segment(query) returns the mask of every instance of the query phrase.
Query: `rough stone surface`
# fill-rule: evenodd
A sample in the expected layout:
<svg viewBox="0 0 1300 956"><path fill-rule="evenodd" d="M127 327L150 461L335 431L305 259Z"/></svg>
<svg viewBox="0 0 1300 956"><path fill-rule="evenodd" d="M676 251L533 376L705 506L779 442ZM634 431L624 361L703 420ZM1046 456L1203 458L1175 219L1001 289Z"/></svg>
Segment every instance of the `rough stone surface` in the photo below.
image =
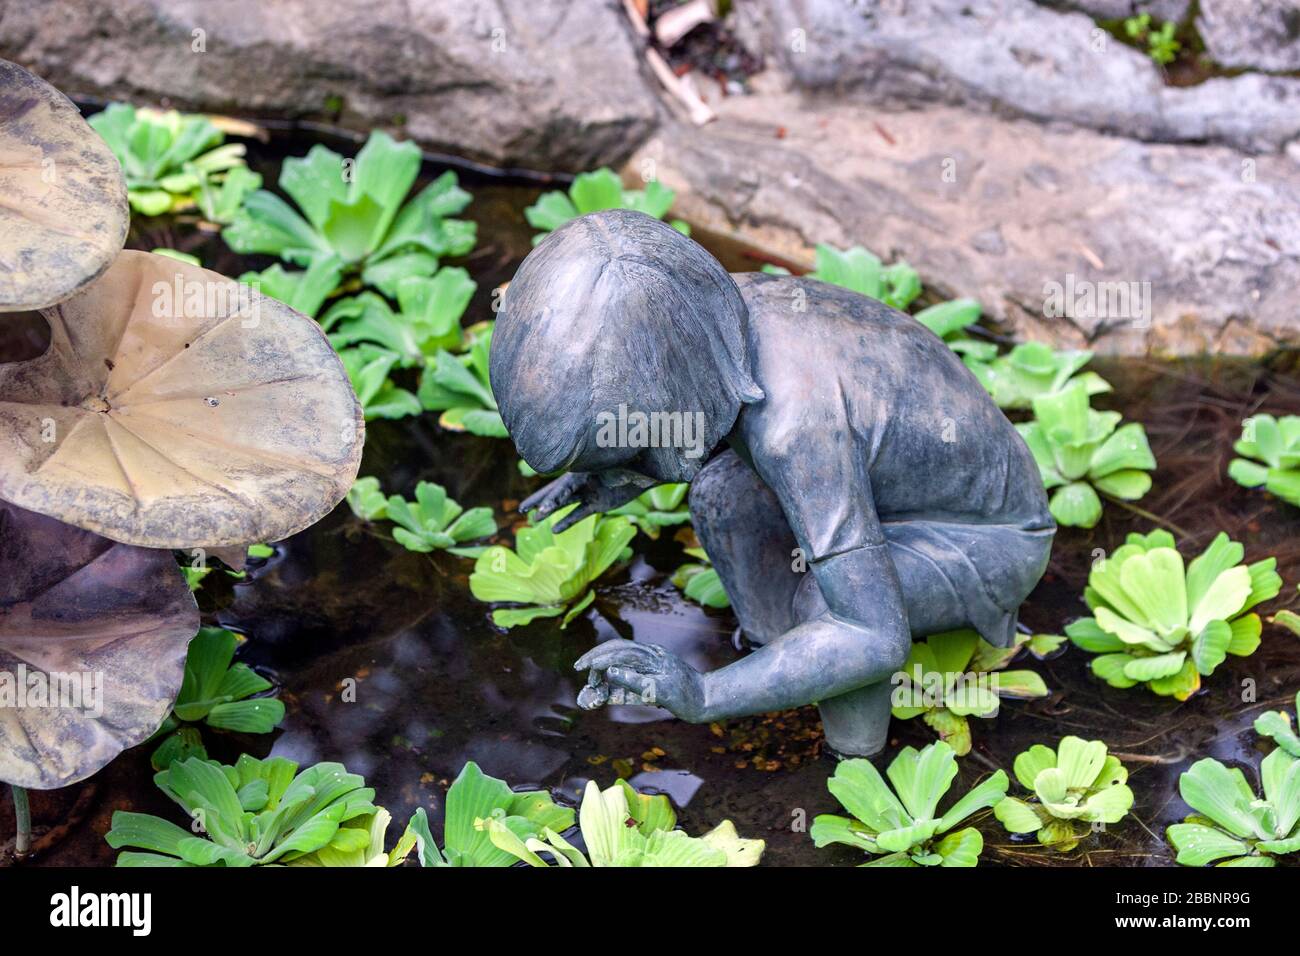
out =
<svg viewBox="0 0 1300 956"><path fill-rule="evenodd" d="M1040 5L1061 10L1075 10L1086 14L1098 20L1119 20L1144 13L1149 14L1155 22L1180 21L1187 15L1191 0L1034 0Z"/></svg>
<svg viewBox="0 0 1300 956"><path fill-rule="evenodd" d="M1272 71L1300 71L1300 3L1295 0L1201 0L1197 27L1212 58L1224 67L1251 68Z"/></svg>
<svg viewBox="0 0 1300 956"><path fill-rule="evenodd" d="M657 102L641 70L628 22L617 0L498 2L491 0L370 0L363 4L315 0L57 0L38 3L6 0L0 3L0 56L25 65L66 92L144 101L166 97L183 107L279 116L323 116L331 98L342 98L344 122L362 128L387 125L404 116L406 132L427 148L496 164L576 171L623 159L656 123ZM207 52L194 52L201 39Z"/></svg>
<svg viewBox="0 0 1300 956"><path fill-rule="evenodd" d="M1219 351L1254 354L1297 339L1293 292L1300 284L1300 77L1250 72L1185 88L1168 87L1148 57L1100 32L1095 21L1148 11L1159 21L1192 15L1186 0L744 0L731 18L742 40L773 68L751 81L757 95L721 98L718 123L699 129L660 123L674 109L642 64L619 0L380 0L360 8L337 0L50 0L42 4L0 0L0 55L28 66L66 91L260 116L321 117L330 98L343 99L342 122L363 129L405 118L405 131L427 148L494 164L572 171L660 154L660 177L681 191L676 213L802 260L820 240L909 257L929 286L951 295L975 295L1020 334L1114 351ZM1292 48L1281 1L1200 0L1200 25L1219 50L1250 47L1253 66L1272 70ZM1044 284L1068 275L1087 280L1150 282L1153 325L1083 314L1051 320L1043 315ZM192 53L195 28L204 30L207 53ZM940 178L944 158L955 161L956 179Z"/></svg>
<svg viewBox="0 0 1300 956"><path fill-rule="evenodd" d="M758 0L737 7L742 37L785 71L797 87L848 96L859 102L894 109L942 103L976 108L1047 122L1061 122L1143 140L1161 142L1215 142L1255 151L1275 151L1300 134L1300 78L1248 74L1181 88L1167 86L1149 57L1103 32L1088 15L1051 9L1029 0L861 0L851 4L838 0Z"/></svg>
<svg viewBox="0 0 1300 956"><path fill-rule="evenodd" d="M1263 353L1280 344L1300 344L1294 290L1300 286L1300 169L1285 156L1247 158L1227 148L1147 144L1094 133L998 119L944 106L887 114L850 104L802 101L796 94L728 98L717 123L702 129L668 125L629 163L629 174L654 158L660 179L679 192L675 211L704 229L743 237L799 262L809 263L813 244L864 245L886 258L904 257L940 294L977 296L990 314L1022 337L1119 353ZM1083 291L1086 283L1135 283L1138 297L1149 282L1150 309L1132 306L1121 316L1083 307L1072 317L1047 317L1044 304L1051 281Z"/></svg>

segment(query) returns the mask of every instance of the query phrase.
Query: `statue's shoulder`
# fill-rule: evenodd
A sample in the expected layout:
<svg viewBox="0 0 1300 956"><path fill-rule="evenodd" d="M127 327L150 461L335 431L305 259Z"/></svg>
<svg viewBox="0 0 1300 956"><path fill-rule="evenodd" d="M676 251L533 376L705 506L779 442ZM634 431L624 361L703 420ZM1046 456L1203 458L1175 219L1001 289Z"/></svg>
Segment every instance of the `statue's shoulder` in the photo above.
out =
<svg viewBox="0 0 1300 956"><path fill-rule="evenodd" d="M796 315L801 322L813 321L837 322L878 327L909 327L916 324L909 316L881 302L840 286L807 277L754 272L732 274L751 316L756 318L773 317L785 319Z"/></svg>

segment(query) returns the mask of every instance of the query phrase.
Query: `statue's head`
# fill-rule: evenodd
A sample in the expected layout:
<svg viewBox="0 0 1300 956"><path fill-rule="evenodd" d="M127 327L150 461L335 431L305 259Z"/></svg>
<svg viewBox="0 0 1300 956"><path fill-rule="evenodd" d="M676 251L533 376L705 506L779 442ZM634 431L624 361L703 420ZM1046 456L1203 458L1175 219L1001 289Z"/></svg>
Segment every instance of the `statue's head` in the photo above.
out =
<svg viewBox="0 0 1300 956"><path fill-rule="evenodd" d="M543 240L522 264L508 288L493 334L490 375L502 418L521 456L540 473L628 468L661 482L690 480L732 428L742 405L764 398L750 374L747 334L748 314L738 288L722 265L698 244L655 218L628 210L609 210L574 219Z"/></svg>

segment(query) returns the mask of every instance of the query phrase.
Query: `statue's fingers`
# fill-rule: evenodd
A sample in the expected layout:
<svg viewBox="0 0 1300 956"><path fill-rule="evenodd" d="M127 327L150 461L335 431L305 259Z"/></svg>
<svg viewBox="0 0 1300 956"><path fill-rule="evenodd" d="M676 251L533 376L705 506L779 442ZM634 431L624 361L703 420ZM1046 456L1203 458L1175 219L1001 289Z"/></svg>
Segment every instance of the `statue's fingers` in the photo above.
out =
<svg viewBox="0 0 1300 956"><path fill-rule="evenodd" d="M607 669L604 674L608 684L624 688L645 699L652 699L659 679L659 675L651 674L643 674L637 671L622 667L613 666Z"/></svg>
<svg viewBox="0 0 1300 956"><path fill-rule="evenodd" d="M547 508L549 500L555 496L556 490L552 482L525 498L518 507L519 512L527 513L535 509ZM548 508L548 512L554 508Z"/></svg>
<svg viewBox="0 0 1300 956"><path fill-rule="evenodd" d="M588 682L577 695L577 703L580 708L586 710L594 710L607 703L609 699L609 685L597 671L592 671Z"/></svg>
<svg viewBox="0 0 1300 956"><path fill-rule="evenodd" d="M623 639L616 639L604 642L580 657L573 666L577 670L591 669L604 670L611 665L654 666L658 660L653 648Z"/></svg>

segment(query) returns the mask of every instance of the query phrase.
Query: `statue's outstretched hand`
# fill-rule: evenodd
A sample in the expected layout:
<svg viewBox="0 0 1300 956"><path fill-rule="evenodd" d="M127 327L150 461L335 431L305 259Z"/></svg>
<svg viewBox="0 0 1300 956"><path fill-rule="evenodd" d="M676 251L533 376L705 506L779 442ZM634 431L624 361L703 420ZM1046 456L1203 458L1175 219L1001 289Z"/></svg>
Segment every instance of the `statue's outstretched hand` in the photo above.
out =
<svg viewBox="0 0 1300 956"><path fill-rule="evenodd" d="M591 670L588 685L579 696L579 705L586 709L594 709L609 701L611 685L631 693L633 699L624 699L624 703L641 703L665 708L676 716L689 722L698 722L704 719L705 703L703 676L678 656L656 645L617 639L605 642L583 655L574 665L576 670Z"/></svg>
<svg viewBox="0 0 1300 956"><path fill-rule="evenodd" d="M575 503L579 506L554 524L553 529L557 534L592 514L603 513L622 506L656 483L651 480L627 470L612 470L607 472L571 472L561 476L527 498L519 505L519 511L526 514L536 510L536 520L543 520L554 512Z"/></svg>

